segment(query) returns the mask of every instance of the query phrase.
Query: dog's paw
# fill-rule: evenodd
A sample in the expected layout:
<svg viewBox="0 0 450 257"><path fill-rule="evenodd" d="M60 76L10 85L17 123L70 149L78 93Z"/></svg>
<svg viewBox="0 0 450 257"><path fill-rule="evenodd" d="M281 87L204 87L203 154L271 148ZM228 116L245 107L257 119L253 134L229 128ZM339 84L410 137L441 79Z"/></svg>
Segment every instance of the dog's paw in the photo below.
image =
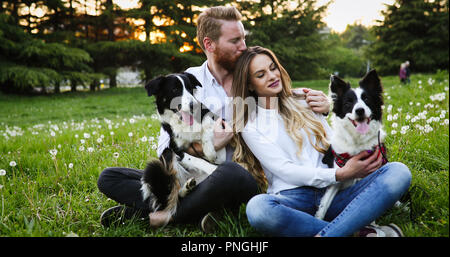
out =
<svg viewBox="0 0 450 257"><path fill-rule="evenodd" d="M189 192L190 191L198 184L195 183L197 183L195 179L196 178L190 178L186 183L186 188Z"/></svg>

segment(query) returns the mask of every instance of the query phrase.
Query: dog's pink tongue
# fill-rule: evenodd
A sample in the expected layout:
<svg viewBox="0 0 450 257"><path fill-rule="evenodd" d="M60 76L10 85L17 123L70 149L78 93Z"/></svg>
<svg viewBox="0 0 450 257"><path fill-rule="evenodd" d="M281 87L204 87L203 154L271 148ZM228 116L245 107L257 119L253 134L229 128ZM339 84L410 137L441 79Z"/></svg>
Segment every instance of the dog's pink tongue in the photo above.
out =
<svg viewBox="0 0 450 257"><path fill-rule="evenodd" d="M181 113L183 122L190 126L193 124L193 116L188 113L182 111Z"/></svg>
<svg viewBox="0 0 450 257"><path fill-rule="evenodd" d="M356 131L361 134L365 134L367 133L369 129L369 125L364 121L362 122L357 122Z"/></svg>

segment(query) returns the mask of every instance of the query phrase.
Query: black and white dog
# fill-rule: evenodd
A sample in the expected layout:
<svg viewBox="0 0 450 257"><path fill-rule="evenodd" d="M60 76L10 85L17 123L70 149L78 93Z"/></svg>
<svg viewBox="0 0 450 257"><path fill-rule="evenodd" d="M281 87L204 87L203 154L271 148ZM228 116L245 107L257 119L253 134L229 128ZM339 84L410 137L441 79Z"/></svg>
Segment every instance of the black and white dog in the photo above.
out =
<svg viewBox="0 0 450 257"><path fill-rule="evenodd" d="M333 75L330 78L330 91L333 104L333 118L332 122L333 132L331 139L331 145L322 161L330 167L341 167L345 165L345 162L353 156L365 150L372 151L378 145L383 156L383 165L387 162L385 147L383 143L385 136L382 126L382 120L383 90L380 79L375 70L370 70L359 82L359 88L352 89L350 84ZM333 199L338 191L354 184L357 180L353 179L328 187L321 201L315 217L323 219Z"/></svg>
<svg viewBox="0 0 450 257"><path fill-rule="evenodd" d="M155 96L157 110L161 125L171 138L168 148L164 149L159 159L148 163L141 180L143 196L144 200L150 198L149 205L154 210L166 210L170 213L166 224L175 213L179 197L183 197L216 169L216 165L225 161L226 155L224 148L216 152L213 145L214 127L217 117L198 101L194 96L194 91L202 86L192 73L183 73L160 76L147 83L145 87L149 96ZM201 142L205 159L195 157L185 152L193 142Z"/></svg>

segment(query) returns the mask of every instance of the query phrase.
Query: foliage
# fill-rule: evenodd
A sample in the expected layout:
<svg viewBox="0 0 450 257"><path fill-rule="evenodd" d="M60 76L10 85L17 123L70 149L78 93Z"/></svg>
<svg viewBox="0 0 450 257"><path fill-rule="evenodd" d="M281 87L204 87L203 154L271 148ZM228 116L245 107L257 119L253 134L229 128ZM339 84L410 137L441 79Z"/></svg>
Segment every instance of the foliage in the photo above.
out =
<svg viewBox="0 0 450 257"><path fill-rule="evenodd" d="M0 90L7 92L29 92L35 87L45 87L49 85L57 85L63 80L75 79L82 83L91 81L95 75L90 73L91 70L88 64L92 60L88 53L78 48L72 48L60 43L46 43L40 39L35 39L23 31L20 27L16 25L12 17L4 14L0 14L0 58L7 61L0 61Z"/></svg>
<svg viewBox="0 0 450 257"><path fill-rule="evenodd" d="M393 4L387 6L387 10L382 13L385 20L373 28L377 39L369 49L368 47L368 53L373 61L376 68L383 74L397 74L401 63L409 60L411 64L411 69L416 72L434 72L438 69L448 69L449 57L449 0L443 0L431 1L425 0L398 0Z"/></svg>
<svg viewBox="0 0 450 257"><path fill-rule="evenodd" d="M317 1L297 1L297 5L294 9L287 1L275 0L272 1L245 1L239 2L239 8L246 18L244 25L249 31L247 42L247 46L259 45L271 49L277 56L280 60L281 64L286 68L292 79L297 80L311 79L321 74L321 67L326 58L324 48L325 46L319 31L324 25L321 19L328 5L317 7Z"/></svg>

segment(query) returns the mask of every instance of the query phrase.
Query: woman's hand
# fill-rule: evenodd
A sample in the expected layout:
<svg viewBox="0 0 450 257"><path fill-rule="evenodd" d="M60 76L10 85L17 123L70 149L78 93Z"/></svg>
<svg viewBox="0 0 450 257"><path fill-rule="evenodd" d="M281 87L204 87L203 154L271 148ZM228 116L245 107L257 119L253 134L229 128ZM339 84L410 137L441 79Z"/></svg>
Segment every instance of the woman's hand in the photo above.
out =
<svg viewBox="0 0 450 257"><path fill-rule="evenodd" d="M380 168L382 164L382 153L381 155L378 145L375 150L371 155L368 151L364 151L354 156L350 159L347 162L343 167L336 170L336 181L341 181L358 178L363 178Z"/></svg>
<svg viewBox="0 0 450 257"><path fill-rule="evenodd" d="M301 91L297 89L292 90L293 94L297 96L299 96L303 94L306 94L305 99L307 103L311 108L314 111L318 113L329 113L330 109L330 104L328 100L328 98L322 91L314 90L307 88L302 88Z"/></svg>

